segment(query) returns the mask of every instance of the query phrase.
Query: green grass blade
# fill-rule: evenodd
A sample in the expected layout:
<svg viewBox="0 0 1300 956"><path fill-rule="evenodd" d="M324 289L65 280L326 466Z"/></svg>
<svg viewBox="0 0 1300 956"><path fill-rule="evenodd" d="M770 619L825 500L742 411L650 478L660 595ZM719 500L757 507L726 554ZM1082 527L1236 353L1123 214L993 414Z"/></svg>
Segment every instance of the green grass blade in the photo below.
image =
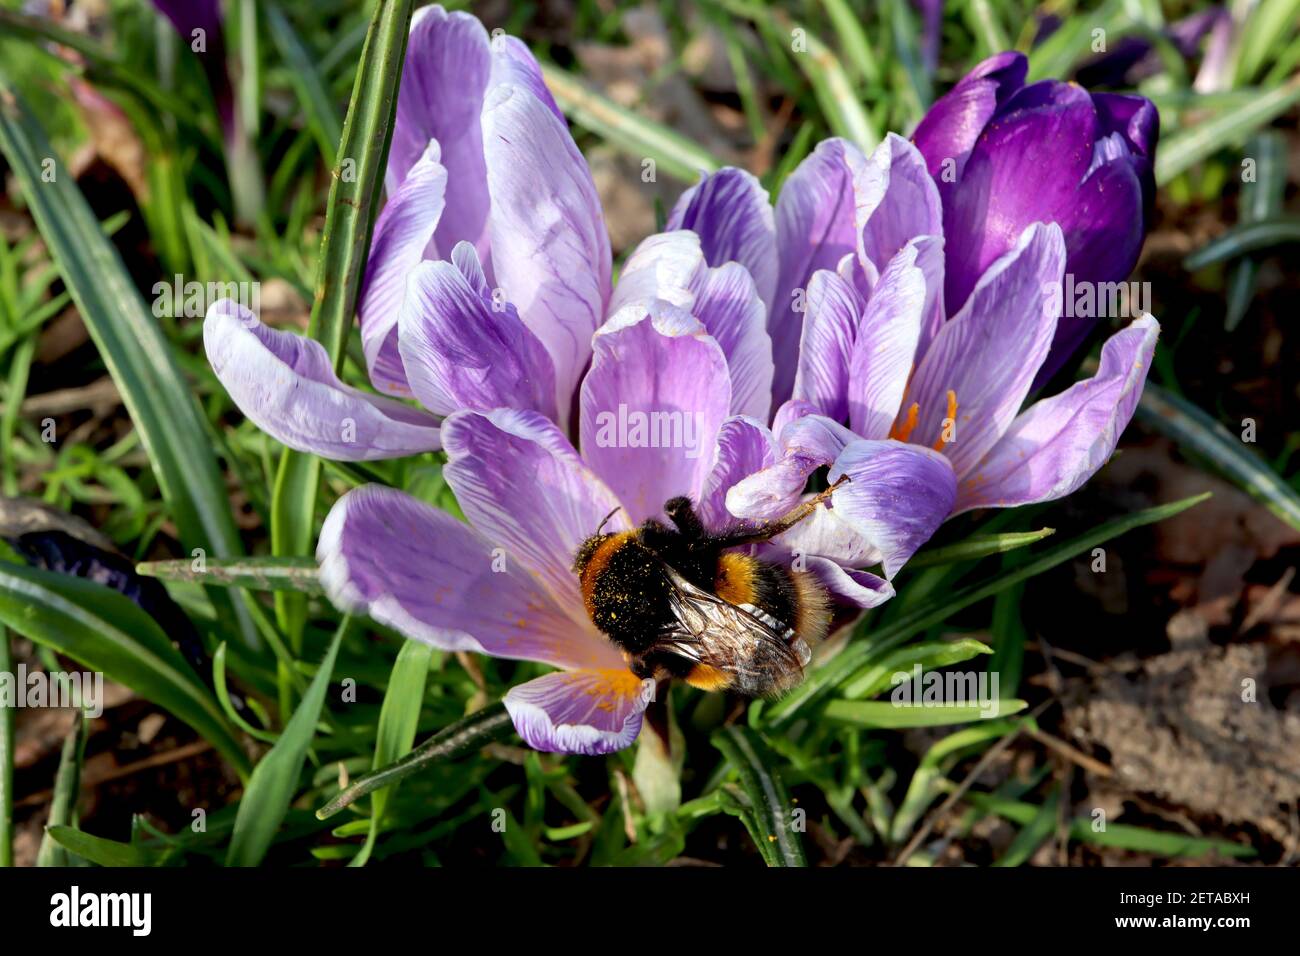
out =
<svg viewBox="0 0 1300 956"><path fill-rule="evenodd" d="M241 773L247 773L248 761L211 694L150 616L124 596L98 583L51 572L0 562L0 622L38 643L70 657L91 670L100 671L189 724Z"/></svg>
<svg viewBox="0 0 1300 956"><path fill-rule="evenodd" d="M799 834L794 828L794 807L787 794L779 772L776 768L777 760L759 733L746 727L733 725L713 733L711 740L739 776L743 790L749 799L753 822L759 831L756 838L770 865L803 867L806 863Z"/></svg>
<svg viewBox="0 0 1300 956"><path fill-rule="evenodd" d="M1054 792L1040 807L1030 822L1024 825L1005 852L991 865L1000 868L1021 866L1029 860L1041 845L1051 837L1057 826L1059 796Z"/></svg>
<svg viewBox="0 0 1300 956"><path fill-rule="evenodd" d="M702 146L669 128L623 107L586 87L579 79L553 65L542 63L542 70L545 81L561 109L574 123L605 140L629 155L641 159L653 159L659 169L685 182L694 183L702 172L714 172L724 164Z"/></svg>
<svg viewBox="0 0 1300 956"><path fill-rule="evenodd" d="M1207 460L1236 485L1291 527L1300 530L1300 494L1283 480L1237 436L1194 404L1170 392L1148 383L1138 407L1138 417L1144 423L1173 439L1186 449Z"/></svg>
<svg viewBox="0 0 1300 956"><path fill-rule="evenodd" d="M333 167L336 161L336 154L342 135L342 130L338 110L317 67L316 60L303 44L278 3L263 0L262 7L271 29L272 38L288 67L288 75L308 119L310 128L327 165Z"/></svg>
<svg viewBox="0 0 1300 956"><path fill-rule="evenodd" d="M380 713L376 739L376 747L372 767L377 770L409 753L413 746L433 649L429 645L408 639L402 646L395 661ZM350 865L365 866L379 832L391 790L382 787L371 795L371 815L365 843Z"/></svg>
<svg viewBox="0 0 1300 956"><path fill-rule="evenodd" d="M990 578L967 586L951 594L946 601L929 602L906 613L890 624L871 634L870 639L853 643L827 664L811 672L804 682L763 713L765 721L774 728L784 728L803 709L829 695L832 690L871 659L894 647L913 635L942 622L959 611L1046 571L1130 530L1171 517L1209 498L1208 492L1111 520L1084 534L1054 547L1014 568L1002 571Z"/></svg>
<svg viewBox="0 0 1300 956"><path fill-rule="evenodd" d="M1235 86L1247 86L1258 76L1269 57L1269 53L1278 45L1279 40L1293 36L1300 11L1300 0L1262 0L1251 12L1242 29L1238 44Z"/></svg>
<svg viewBox="0 0 1300 956"><path fill-rule="evenodd" d="M1185 259L1184 268L1193 272L1210 265L1283 244L1300 242L1300 217L1290 216L1280 216L1262 221L1240 223L1214 239Z"/></svg>
<svg viewBox="0 0 1300 956"><path fill-rule="evenodd" d="M891 701L863 701L838 699L830 702L823 713L826 719L865 728L885 728L896 729L922 727L944 726L1008 716L1020 712L1028 705L1024 700L1006 700L990 701L986 704L970 704L954 705L948 704L901 706Z"/></svg>
<svg viewBox="0 0 1300 956"><path fill-rule="evenodd" d="M514 732L513 724L503 703L498 702L473 713L459 721L444 728L409 753L390 764L355 780L325 805L316 811L317 818L323 820L329 818L365 795L396 782L437 762L454 758L478 749L492 742L504 739Z"/></svg>
<svg viewBox="0 0 1300 956"><path fill-rule="evenodd" d="M1195 126L1180 130L1167 138L1161 144L1155 167L1157 183L1162 186L1197 163L1229 145L1242 141L1254 132L1283 114L1300 100L1300 74L1282 85L1259 95L1235 109L1224 112Z"/></svg>
<svg viewBox="0 0 1300 956"><path fill-rule="evenodd" d="M63 743L46 828L71 824L75 820L77 800L80 792L80 778L89 724L79 710L75 716L73 725ZM52 839L47 828L38 851L36 865L42 867L65 867L72 862L62 847Z"/></svg>
<svg viewBox="0 0 1300 956"><path fill-rule="evenodd" d="M136 565L136 570L140 575L173 581L186 581L221 587L236 587L265 591L289 591L316 594L322 590L318 575L318 568L314 558L265 556L224 560L206 561L202 568L196 569L194 560L173 560L142 562Z"/></svg>
<svg viewBox="0 0 1300 956"><path fill-rule="evenodd" d="M907 562L906 568L913 570L928 567L976 560L988 556L1010 551L1033 544L1055 533L1055 529L1045 527L1035 531L973 535L955 544L929 549L923 549Z"/></svg>
<svg viewBox="0 0 1300 956"><path fill-rule="evenodd" d="M307 333L325 346L337 373L342 370L347 335L352 323L381 194L414 0L380 0L372 17L357 72L331 182L317 273L315 298ZM311 552L316 498L320 482L320 458L286 449L279 462L271 508L271 544L275 556L300 556ZM277 616L296 653L300 647L306 602L300 595L279 593L276 597Z"/></svg>
<svg viewBox="0 0 1300 956"><path fill-rule="evenodd" d="M233 557L243 553L227 494L197 403L150 308L138 292L115 249L105 237L69 170L59 163L42 130L23 105L5 77L0 74L0 151L6 156L83 321L113 379L147 451L151 465L185 549L203 548L209 557ZM212 593L213 602L237 623L245 642L256 647L257 639L248 615L229 594ZM42 173L52 169L55 179L46 183Z"/></svg>
<svg viewBox="0 0 1300 956"><path fill-rule="evenodd" d="M260 864L287 812L301 776L308 749L315 735L342 637L350 625L350 618L343 617L312 682L298 707L275 745L256 765L239 804L233 833L226 859L226 866L256 866Z"/></svg>
<svg viewBox="0 0 1300 956"><path fill-rule="evenodd" d="M97 865L107 867L150 867L162 865L164 854L130 844L98 837L66 825L50 825L46 832L46 836L64 850Z"/></svg>
<svg viewBox="0 0 1300 956"><path fill-rule="evenodd" d="M1281 215L1287 181L1287 150L1285 136L1274 130L1265 130L1254 136L1245 148L1245 154L1256 162L1254 182L1243 182L1239 213L1240 221L1244 223L1264 221ZM1245 261L1234 264L1228 280L1225 330L1231 332L1237 327L1247 311L1255 290L1255 280L1258 269L1258 257L1250 257Z"/></svg>
<svg viewBox="0 0 1300 956"><path fill-rule="evenodd" d="M843 685L840 694L844 699L853 700L873 697L890 685L895 674L912 672L919 665L922 671L934 670L971 659L981 654L991 654L992 650L987 644L970 638L964 638L953 641L923 642L897 648L878 662L874 662Z"/></svg>
<svg viewBox="0 0 1300 956"><path fill-rule="evenodd" d="M1166 857L1198 857L1213 852L1232 859L1246 858L1256 855L1252 847L1217 839L1162 832L1125 824L1109 823L1104 830L1094 830L1092 818L1076 818L1071 821L1069 831L1071 839L1096 845L1119 848ZM963 798L979 810L997 815L1023 826L1030 826L1040 811L1035 805L972 790Z"/></svg>

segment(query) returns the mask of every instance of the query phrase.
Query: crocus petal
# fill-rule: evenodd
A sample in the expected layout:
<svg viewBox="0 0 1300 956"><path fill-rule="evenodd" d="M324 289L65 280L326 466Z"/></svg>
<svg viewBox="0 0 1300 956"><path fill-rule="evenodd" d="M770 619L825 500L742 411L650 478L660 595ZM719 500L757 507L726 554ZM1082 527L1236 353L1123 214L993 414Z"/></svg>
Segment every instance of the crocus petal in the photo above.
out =
<svg viewBox="0 0 1300 956"><path fill-rule="evenodd" d="M815 575L831 595L843 603L865 609L877 607L892 598L897 592L889 581L869 572L844 567L829 558L810 556L804 559L805 569Z"/></svg>
<svg viewBox="0 0 1300 956"><path fill-rule="evenodd" d="M938 191L926 167L924 157L910 142L892 133L871 154L858 177L855 219L858 230L858 256L873 287L879 272L907 242L917 236L937 236L943 234L943 212Z"/></svg>
<svg viewBox="0 0 1300 956"><path fill-rule="evenodd" d="M848 418L849 398L849 369L862 307L860 297L840 276L827 270L819 270L808 281L802 336L798 356L798 367L793 389L793 397L807 402L821 414L838 421Z"/></svg>
<svg viewBox="0 0 1300 956"><path fill-rule="evenodd" d="M629 526L613 493L584 463L555 424L535 412L501 409L490 412L460 411L447 418L443 425L443 441L449 459L443 473L467 519L483 536L519 561L548 587L561 607L582 607L578 584L572 565L581 544L608 518L607 529L620 530Z"/></svg>
<svg viewBox="0 0 1300 956"><path fill-rule="evenodd" d="M411 270L422 260L443 212L448 173L440 161L440 148L437 141L429 141L423 153L390 197L377 219L369 254L358 313L363 348L372 384L378 389L393 395L410 396L411 392L397 345L397 323Z"/></svg>
<svg viewBox="0 0 1300 956"><path fill-rule="evenodd" d="M739 517L761 520L771 520L785 515L797 505L810 475L819 468L834 461L845 446L857 437L845 427L821 415L807 415L791 421L780 430L778 440L782 448L781 457L773 464L735 484L727 494L726 503L729 512Z"/></svg>
<svg viewBox="0 0 1300 956"><path fill-rule="evenodd" d="M604 315L610 292L611 254L600 203L588 168L562 121L526 87L503 83L490 90L482 118L488 181L492 198L489 227L495 276L506 297L549 352L555 370L556 404L562 425L566 425L576 384L590 357L591 337Z"/></svg>
<svg viewBox="0 0 1300 956"><path fill-rule="evenodd" d="M1015 94L975 143L964 170L960 185L946 211L944 229L947 245L945 304L950 311L960 309L979 277L992 262L1011 248L1030 223L1055 221L1068 233L1082 223L1076 208L1079 187L1093 167L1098 120L1089 95L1081 88L1062 83L1042 82L1025 87ZM1130 208L1122 214L1134 220L1139 210ZM1089 212L1095 216L1101 210L1094 204Z"/></svg>
<svg viewBox="0 0 1300 956"><path fill-rule="evenodd" d="M732 167L726 167L714 173L704 175L699 183L684 192L675 205L666 224L667 230L688 229L699 235L706 262L711 266L720 266L729 261L738 262L750 272L761 297L770 310L777 282L776 237L774 216L767 193L751 173Z"/></svg>
<svg viewBox="0 0 1300 956"><path fill-rule="evenodd" d="M919 402L919 413L909 440L922 444L946 442L943 447L958 475L964 477L1002 435L1020 409L1036 372L1046 356L1059 314L1059 301L1047 292L1059 287L1066 257L1060 228L1054 224L1029 226L1011 251L996 261L981 278L961 312L942 327L918 367L905 399ZM956 420L949 421L950 397L956 397Z"/></svg>
<svg viewBox="0 0 1300 956"><path fill-rule="evenodd" d="M536 410L551 418L555 417L554 375L549 356L540 342L520 320L512 304L495 301L486 288L474 288L483 276L471 244L458 245L469 276L451 262L423 262L414 269L399 316L399 348L411 387L424 407L443 416L463 407L482 410L504 407Z"/></svg>
<svg viewBox="0 0 1300 956"><path fill-rule="evenodd" d="M413 16L402 73L386 178L390 197L397 190L432 139L443 145L442 161L453 187L447 194L445 210L437 224L436 243L444 255L461 239L477 245L481 255L486 255L485 231L489 202L480 116L492 67L488 34L478 19L464 12L448 12L438 5L421 8Z"/></svg>
<svg viewBox="0 0 1300 956"><path fill-rule="evenodd" d="M335 460L367 460L411 456L439 448L438 421L426 413L393 400L367 394L341 383L323 346L311 339L266 327L249 310L226 298L211 305L204 322L204 347L211 367L240 410L264 431L289 447Z"/></svg>
<svg viewBox="0 0 1300 956"><path fill-rule="evenodd" d="M519 563L496 551L492 542L465 523L402 492L379 485L367 485L349 491L335 503L324 524L317 548L321 581L333 604L348 611L365 614L407 636L445 650L468 650L505 658L535 660L557 666L621 666L617 649L589 623L574 616L582 607L560 608L550 593Z"/></svg>
<svg viewBox="0 0 1300 956"><path fill-rule="evenodd" d="M956 478L947 460L932 450L894 441L862 441L850 443L831 467L828 477L832 483L847 474L851 480L832 494L832 512L874 545L881 554L885 577L890 580L949 515L956 495Z"/></svg>
<svg viewBox="0 0 1300 956"><path fill-rule="evenodd" d="M941 244L929 241L921 248L914 239L893 257L882 273L864 313L850 357L846 392L848 417L852 430L863 437L873 439L886 438L897 415L915 362L923 325L935 304L934 286L928 285L926 274L917 264L921 252L934 259L941 258Z"/></svg>
<svg viewBox="0 0 1300 956"><path fill-rule="evenodd" d="M918 125L912 136L913 141L922 154L945 202L961 175L970 152L979 135L1000 105L1024 84L1028 63L1024 54L1016 51L1006 51L990 57L976 66L945 95L934 103Z"/></svg>
<svg viewBox="0 0 1300 956"><path fill-rule="evenodd" d="M545 83L540 66L525 43L515 37L499 33L491 38L492 64L489 86L509 83L526 88L554 113L559 121L564 122L563 114Z"/></svg>
<svg viewBox="0 0 1300 956"><path fill-rule="evenodd" d="M731 414L750 416L766 422L770 414L774 367L771 342L766 326L766 308L748 271L737 263L727 263L720 267L704 269L698 275L693 287L695 299L690 311L716 341L726 358L731 385Z"/></svg>
<svg viewBox="0 0 1300 956"><path fill-rule="evenodd" d="M611 753L629 746L639 734L645 708L653 697L655 684L652 679L639 680L626 668L564 671L546 675L510 689L504 698L504 703L519 734L529 746L538 751L593 755Z"/></svg>
<svg viewBox="0 0 1300 956"><path fill-rule="evenodd" d="M796 167L784 183L777 199L775 215L779 269L775 300L768 321L776 367L772 400L779 405L792 394L804 313L799 310L799 290L806 290L814 273L821 269L834 270L845 255L856 251L854 180L866 160L858 148L846 140L834 138L824 141Z"/></svg>
<svg viewBox="0 0 1300 956"><path fill-rule="evenodd" d="M715 339L726 357L732 385L732 413L766 420L770 412L773 371L771 344L766 328L766 310L748 271L736 262L728 262L714 269L706 264L699 235L684 229L655 235L643 241L627 260L610 300L610 323L621 324L641 318L657 299L678 307L694 316Z"/></svg>
<svg viewBox="0 0 1300 956"><path fill-rule="evenodd" d="M1111 337L1103 346L1099 370L1092 378L1079 382L1060 394L1034 404L1015 419L1008 430L960 487L956 508L957 513L979 507L1010 506L1057 499L1074 491L1108 460L1138 403L1160 329L1154 318L1145 315Z"/></svg>
<svg viewBox="0 0 1300 956"><path fill-rule="evenodd" d="M593 363L582 384L580 427L582 455L628 510L634 524L659 513L667 500L681 494L697 499L713 459L717 431L730 412L731 392L726 360L718 344L695 318L677 307L660 302L638 319L627 312L605 324L595 338Z"/></svg>
<svg viewBox="0 0 1300 956"><path fill-rule="evenodd" d="M726 495L732 486L747 476L773 464L777 457L778 449L773 435L761 421L743 417L732 417L723 422L718 434L715 460L704 482L697 508L698 514L707 528L717 530L733 526L738 522L726 509Z"/></svg>

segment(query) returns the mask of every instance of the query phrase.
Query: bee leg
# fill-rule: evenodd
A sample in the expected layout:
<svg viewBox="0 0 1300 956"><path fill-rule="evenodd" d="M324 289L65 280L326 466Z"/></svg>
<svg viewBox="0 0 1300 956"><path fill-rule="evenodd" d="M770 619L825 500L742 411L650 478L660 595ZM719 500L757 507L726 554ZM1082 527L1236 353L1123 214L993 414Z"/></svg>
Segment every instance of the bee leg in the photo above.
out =
<svg viewBox="0 0 1300 956"><path fill-rule="evenodd" d="M702 522L698 516L689 497L683 496L677 496L667 501L664 506L664 512L674 524L683 537L692 542L700 540L706 537L707 533Z"/></svg>
<svg viewBox="0 0 1300 956"><path fill-rule="evenodd" d="M739 531L733 534L722 535L715 539L718 546L722 548L728 548L764 542L785 532L812 514L819 505L830 498L832 494L851 479L846 473L832 485L803 502L783 517L762 524L756 529Z"/></svg>

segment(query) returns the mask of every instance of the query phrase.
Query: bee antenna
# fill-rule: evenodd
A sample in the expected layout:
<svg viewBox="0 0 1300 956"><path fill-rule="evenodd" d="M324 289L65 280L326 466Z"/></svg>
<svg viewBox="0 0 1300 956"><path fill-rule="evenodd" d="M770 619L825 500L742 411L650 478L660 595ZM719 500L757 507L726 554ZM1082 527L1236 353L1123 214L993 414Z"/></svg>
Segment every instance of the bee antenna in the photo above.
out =
<svg viewBox="0 0 1300 956"><path fill-rule="evenodd" d="M623 507L620 505L611 510L601 521L595 533L600 536L606 524L613 516L616 513Z"/></svg>

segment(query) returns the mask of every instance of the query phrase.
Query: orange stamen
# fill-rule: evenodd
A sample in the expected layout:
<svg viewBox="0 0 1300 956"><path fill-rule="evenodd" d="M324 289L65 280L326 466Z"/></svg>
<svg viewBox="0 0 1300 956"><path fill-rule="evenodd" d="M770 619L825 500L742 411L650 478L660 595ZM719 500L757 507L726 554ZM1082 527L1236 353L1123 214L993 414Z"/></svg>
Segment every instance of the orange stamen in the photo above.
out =
<svg viewBox="0 0 1300 956"><path fill-rule="evenodd" d="M896 420L890 432L889 437L903 442L907 442L917 423L919 411L919 403L913 402L909 408L905 417L902 421Z"/></svg>
<svg viewBox="0 0 1300 956"><path fill-rule="evenodd" d="M955 391L950 389L947 393L947 414L940 430L940 436L931 447L936 451L942 451L951 440L955 440L956 415L958 407ZM949 439L944 436L952 429L953 439Z"/></svg>

